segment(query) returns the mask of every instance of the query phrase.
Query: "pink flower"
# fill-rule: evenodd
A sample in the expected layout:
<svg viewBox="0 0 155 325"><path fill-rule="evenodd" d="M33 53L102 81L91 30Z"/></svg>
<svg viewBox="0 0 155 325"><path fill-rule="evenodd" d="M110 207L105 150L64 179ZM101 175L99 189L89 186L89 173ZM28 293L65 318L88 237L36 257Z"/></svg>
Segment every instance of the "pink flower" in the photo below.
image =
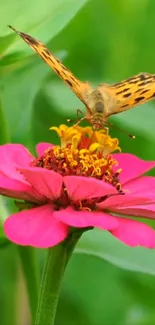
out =
<svg viewBox="0 0 155 325"><path fill-rule="evenodd" d="M7 237L12 241L20 245L28 245L36 247L45 248L53 246L59 243L65 239L69 232L70 226L79 228L92 227L97 227L110 232L116 237L128 245L133 246L139 245L151 248L155 247L155 232L151 227L146 224L126 217L130 216L143 217L153 219L155 218L155 178L150 176L140 176L155 166L155 162L150 162L144 161L131 154L119 153L114 155L122 169L120 180L126 195L119 195L115 187L103 181L91 177L77 176L75 175L63 176L58 172L40 167L36 167L32 166L33 157L24 146L17 144L7 144L0 146L0 194L17 199L32 203L32 208L27 210L21 211L10 216L4 223L4 230ZM51 146L49 143L40 143L36 148L40 157L45 150ZM82 210L76 209L78 202L82 202Z"/></svg>

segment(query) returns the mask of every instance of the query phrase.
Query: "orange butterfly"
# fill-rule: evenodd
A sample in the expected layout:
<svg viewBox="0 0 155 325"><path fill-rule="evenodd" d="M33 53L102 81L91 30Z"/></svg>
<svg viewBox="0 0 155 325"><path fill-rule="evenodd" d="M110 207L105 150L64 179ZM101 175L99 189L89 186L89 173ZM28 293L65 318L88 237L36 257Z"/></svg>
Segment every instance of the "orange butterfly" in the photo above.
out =
<svg viewBox="0 0 155 325"><path fill-rule="evenodd" d="M47 49L44 44L32 37L22 32L17 31L16 29L11 26L9 26L11 29L21 36L26 43L41 56L41 57L63 80L72 90L75 94L84 104L87 110L87 114L80 119L77 124L83 120L87 120L93 125L94 129L99 129L104 127L109 124L107 121L108 117L114 114L116 114L129 109L135 106L150 100L155 97L155 75L148 73L141 73L128 79L116 84L111 85L103 83L96 88L94 88L87 82L82 82L79 80Z"/></svg>

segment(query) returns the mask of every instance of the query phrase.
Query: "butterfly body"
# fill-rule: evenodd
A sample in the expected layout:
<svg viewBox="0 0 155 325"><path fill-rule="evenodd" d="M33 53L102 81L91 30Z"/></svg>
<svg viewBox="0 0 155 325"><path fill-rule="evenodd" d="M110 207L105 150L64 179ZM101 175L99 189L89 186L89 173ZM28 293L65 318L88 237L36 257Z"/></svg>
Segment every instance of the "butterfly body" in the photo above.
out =
<svg viewBox="0 0 155 325"><path fill-rule="evenodd" d="M87 111L88 112L84 119L88 120L94 127L94 129L98 129L102 128L106 125L109 112L110 112L113 110L113 106L116 105L115 99L111 97L108 93L109 92L103 91L101 92L98 87L96 89L92 89L92 91L87 94L85 98L86 105Z"/></svg>
<svg viewBox="0 0 155 325"><path fill-rule="evenodd" d="M87 82L83 82L76 78L72 72L62 64L60 60L55 57L46 47L44 44L29 35L22 32L17 31L13 26L8 26L13 30L35 51L36 51L41 58L49 65L64 82L68 85L78 98L82 101L86 108L86 113L78 123L82 120L88 120L92 124L95 129L98 129L106 127L109 116L131 109L133 107L146 102L155 98L155 74L145 73L141 73L137 75L115 84L111 85L105 83L100 85L95 89Z"/></svg>

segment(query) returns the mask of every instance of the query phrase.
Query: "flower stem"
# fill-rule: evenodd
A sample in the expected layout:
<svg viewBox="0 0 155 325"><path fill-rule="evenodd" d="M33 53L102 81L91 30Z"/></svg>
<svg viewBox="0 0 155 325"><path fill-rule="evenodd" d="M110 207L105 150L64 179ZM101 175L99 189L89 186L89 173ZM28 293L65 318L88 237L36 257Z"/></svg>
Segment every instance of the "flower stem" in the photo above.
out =
<svg viewBox="0 0 155 325"><path fill-rule="evenodd" d="M39 271L37 267L37 263L34 248L30 247L22 246L18 246L18 254L19 252L21 262L22 270L24 277L28 294L28 297L31 315L32 321L34 323L37 306L38 299L39 285Z"/></svg>
<svg viewBox="0 0 155 325"><path fill-rule="evenodd" d="M66 266L75 246L83 231L76 231L71 233L65 241L60 244L49 249L48 254L43 273L40 292L40 296L37 311L35 325L42 325L44 324L49 325L53 325L54 323L56 312L61 286L61 283Z"/></svg>

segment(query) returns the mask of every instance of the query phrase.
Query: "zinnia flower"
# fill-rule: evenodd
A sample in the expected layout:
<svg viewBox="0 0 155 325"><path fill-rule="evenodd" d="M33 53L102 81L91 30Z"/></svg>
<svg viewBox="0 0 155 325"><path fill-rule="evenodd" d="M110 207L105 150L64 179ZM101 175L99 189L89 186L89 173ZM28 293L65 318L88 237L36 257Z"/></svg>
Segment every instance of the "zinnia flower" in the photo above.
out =
<svg viewBox="0 0 155 325"><path fill-rule="evenodd" d="M131 154L124 153L110 154L114 151L119 149L117 139L113 139L103 131L93 131L91 127L83 128L79 127L73 128L62 125L58 128L53 128L58 134L61 140L61 146L55 146L48 143L41 143L37 146L38 158L33 157L24 146L17 144L8 144L0 146L0 194L22 201L18 203L22 210L8 217L4 224L4 230L7 237L12 241L20 245L28 245L43 248L54 246L66 238L72 228L82 228L97 227L107 231L125 243L131 246L139 245L151 248L155 247L155 231L147 224L132 219L128 216L144 217L151 219L155 218L155 178L150 176L140 176L155 166L155 162L149 162L142 160Z"/></svg>

